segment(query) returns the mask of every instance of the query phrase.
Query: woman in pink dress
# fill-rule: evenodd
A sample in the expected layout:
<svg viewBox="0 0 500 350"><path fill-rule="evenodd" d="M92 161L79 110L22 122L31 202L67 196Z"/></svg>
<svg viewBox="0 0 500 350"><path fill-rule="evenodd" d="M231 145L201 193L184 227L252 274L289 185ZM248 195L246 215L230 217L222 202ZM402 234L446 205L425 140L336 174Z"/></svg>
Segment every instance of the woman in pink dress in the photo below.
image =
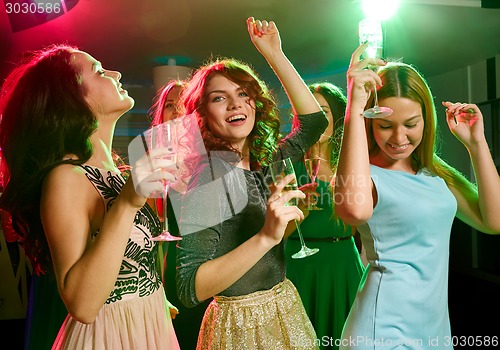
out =
<svg viewBox="0 0 500 350"><path fill-rule="evenodd" d="M69 313L64 322L53 345L53 349L174 349L178 348L159 274L155 268L158 245L150 239L160 232L160 222L145 201L152 191L161 190L161 180L174 178L168 171L153 171L166 166L155 159L135 163L133 176L126 179L117 167L112 149L113 134L117 120L134 106L134 101L122 87L120 72L104 69L100 62L87 53L66 45L54 45L35 53L8 76L2 88L0 138L8 173L5 191L1 198L0 207L12 213L14 228L22 238L22 244L37 274L52 270L56 276L59 293ZM157 178L146 178L154 172Z"/></svg>

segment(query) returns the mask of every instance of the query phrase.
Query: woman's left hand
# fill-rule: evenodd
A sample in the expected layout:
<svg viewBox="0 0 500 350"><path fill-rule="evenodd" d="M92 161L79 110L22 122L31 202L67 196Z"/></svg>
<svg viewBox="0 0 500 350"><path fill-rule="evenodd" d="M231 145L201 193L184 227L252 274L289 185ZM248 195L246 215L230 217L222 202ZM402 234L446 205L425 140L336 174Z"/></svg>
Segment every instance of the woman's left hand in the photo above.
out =
<svg viewBox="0 0 500 350"><path fill-rule="evenodd" d="M349 100L350 109L364 110L373 89L376 89L376 85L382 85L382 80L373 70L368 68L370 66L383 66L387 63L381 59L371 58L360 58L369 44L365 43L358 46L356 50L352 53L350 64L347 73L347 92Z"/></svg>
<svg viewBox="0 0 500 350"><path fill-rule="evenodd" d="M135 190L137 194L146 198L159 198L164 188L164 181L175 182L176 178L177 167L172 161L164 158L170 151L165 148L160 148L158 149L154 149L146 153L133 164L131 168L131 173Z"/></svg>
<svg viewBox="0 0 500 350"><path fill-rule="evenodd" d="M477 105L457 102L458 103L452 103L448 101L441 103L446 109L446 118L450 131L467 147L468 147L475 143L481 142L485 140L483 115Z"/></svg>

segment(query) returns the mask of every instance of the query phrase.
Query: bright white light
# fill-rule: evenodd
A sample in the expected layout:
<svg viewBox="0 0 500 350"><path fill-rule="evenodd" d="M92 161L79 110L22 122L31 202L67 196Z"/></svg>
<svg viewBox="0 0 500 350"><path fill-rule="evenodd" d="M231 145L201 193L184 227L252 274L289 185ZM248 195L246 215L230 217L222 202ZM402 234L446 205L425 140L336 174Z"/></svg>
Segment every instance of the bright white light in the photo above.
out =
<svg viewBox="0 0 500 350"><path fill-rule="evenodd" d="M388 19L393 16L396 12L399 6L400 0L363 0L361 5L366 18L372 18L381 21Z"/></svg>
<svg viewBox="0 0 500 350"><path fill-rule="evenodd" d="M411 4L426 5L431 5L452 6L476 7L481 7L481 0L405 0L405 3Z"/></svg>

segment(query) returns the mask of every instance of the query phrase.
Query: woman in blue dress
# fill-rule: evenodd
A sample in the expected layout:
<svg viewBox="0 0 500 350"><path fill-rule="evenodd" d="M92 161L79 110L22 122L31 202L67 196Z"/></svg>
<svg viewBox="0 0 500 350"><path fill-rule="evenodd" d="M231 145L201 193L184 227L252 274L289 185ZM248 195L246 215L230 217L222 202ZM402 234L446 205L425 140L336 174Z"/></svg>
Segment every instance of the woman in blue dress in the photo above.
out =
<svg viewBox="0 0 500 350"><path fill-rule="evenodd" d="M500 233L500 218L497 213L500 202L500 180L485 139L482 113L475 104L443 102L450 131L468 149L478 185L473 184L436 154L437 117L432 94L423 76L411 65L374 59L359 59L367 45L363 44L353 54L348 74L348 104L335 190L335 211L343 221L358 228L369 263L343 331L341 349L452 349L447 297L449 245L451 227L455 216L483 233L496 234ZM363 110L373 105L373 98L369 98L372 86L381 86L378 90L379 105L391 108L394 112L388 117L369 119L363 117ZM366 68L368 64L380 66L378 74Z"/></svg>

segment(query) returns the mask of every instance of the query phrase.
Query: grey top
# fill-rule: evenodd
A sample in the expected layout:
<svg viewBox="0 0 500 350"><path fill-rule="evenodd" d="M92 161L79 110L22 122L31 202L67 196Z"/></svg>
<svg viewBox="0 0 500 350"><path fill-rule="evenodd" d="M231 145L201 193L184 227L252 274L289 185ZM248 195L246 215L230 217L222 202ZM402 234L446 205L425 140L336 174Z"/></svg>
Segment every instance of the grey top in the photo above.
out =
<svg viewBox="0 0 500 350"><path fill-rule="evenodd" d="M192 307L200 303L195 294L195 277L198 267L208 261L224 255L237 247L260 231L265 221L266 205L270 192L268 185L272 181L267 167L257 170L246 170L235 167L218 156L217 152L211 152L209 159L201 162L191 180L190 189L183 199L183 205L180 223L180 230L183 238L178 244L177 267L177 289L180 301L187 306ZM232 285L218 295L224 296L238 296L269 289L285 279L285 269L284 240L270 250L248 271ZM275 155L275 160L291 157L293 162L301 159L305 151L318 140L327 125L327 120L322 112L299 116L300 127L284 139Z"/></svg>

